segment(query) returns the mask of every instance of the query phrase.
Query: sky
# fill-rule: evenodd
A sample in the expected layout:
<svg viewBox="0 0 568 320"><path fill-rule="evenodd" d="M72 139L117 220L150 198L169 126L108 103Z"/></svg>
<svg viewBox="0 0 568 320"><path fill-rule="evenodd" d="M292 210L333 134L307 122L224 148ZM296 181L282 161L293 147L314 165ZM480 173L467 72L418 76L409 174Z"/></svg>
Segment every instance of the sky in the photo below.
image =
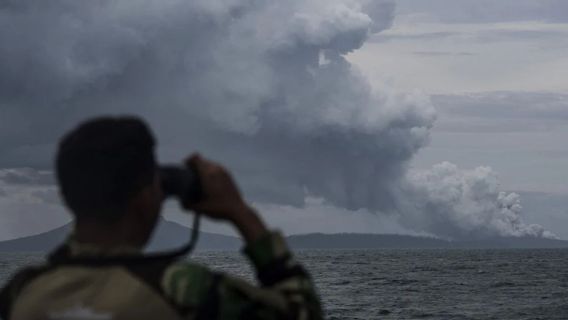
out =
<svg viewBox="0 0 568 320"><path fill-rule="evenodd" d="M330 232L401 233L463 239L497 236L530 236L568 239L568 145L568 82L562 77L568 66L568 6L566 1L405 0L393 1L341 0L248 1L244 0L148 1L136 5L126 0L89 2L24 0L0 2L0 61L0 240L44 231L70 221L60 202L52 172L52 159L59 136L86 118L106 114L136 114L150 123L159 141L158 154L162 162L178 162L194 149L229 166L246 196L270 224L289 233ZM166 218L186 224L187 217L172 203L166 207ZM231 227L207 222L204 230L231 234Z"/></svg>
<svg viewBox="0 0 568 320"><path fill-rule="evenodd" d="M499 172L503 186L510 190L544 192L568 194L568 173L565 166L568 155L568 145L563 143L568 134L566 123L568 116L568 83L565 72L568 67L568 23L567 3L562 1L398 1L397 14L393 27L375 37L363 48L352 55L351 59L375 81L390 81L407 90L420 90L432 96L439 116L433 131L432 144L418 153L415 165L419 167L431 166L442 158L467 167L477 166L481 163L489 165Z"/></svg>
<svg viewBox="0 0 568 320"><path fill-rule="evenodd" d="M524 214L528 220L541 222L565 237L568 223L568 143L568 82L565 71L568 67L568 3L564 1L463 1L422 1L400 0L397 4L397 13L392 28L376 36L360 50L350 56L351 61L365 71L366 75L375 82L388 82L407 91L418 90L432 96L439 117L431 131L431 143L417 154L413 162L413 167L425 169L444 159L465 168L488 165L498 172L502 189L515 191L523 195Z"/></svg>

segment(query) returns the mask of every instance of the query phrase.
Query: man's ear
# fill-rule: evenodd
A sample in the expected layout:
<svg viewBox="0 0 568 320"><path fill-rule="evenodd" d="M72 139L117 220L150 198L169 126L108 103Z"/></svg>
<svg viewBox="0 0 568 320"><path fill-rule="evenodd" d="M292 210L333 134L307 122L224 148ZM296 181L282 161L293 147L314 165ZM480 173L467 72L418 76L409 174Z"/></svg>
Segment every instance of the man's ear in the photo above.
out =
<svg viewBox="0 0 568 320"><path fill-rule="evenodd" d="M156 202L157 195L155 189L151 183L138 191L130 200L127 209L127 217L124 221L130 225L127 226L128 230L132 230L137 244L142 246L146 244L154 229L160 213L160 204Z"/></svg>
<svg viewBox="0 0 568 320"><path fill-rule="evenodd" d="M156 196L154 187L151 184L144 187L140 190L133 196L129 202L128 209L128 213L132 218L145 223L150 223L154 221L156 213L155 206L156 206L155 201Z"/></svg>

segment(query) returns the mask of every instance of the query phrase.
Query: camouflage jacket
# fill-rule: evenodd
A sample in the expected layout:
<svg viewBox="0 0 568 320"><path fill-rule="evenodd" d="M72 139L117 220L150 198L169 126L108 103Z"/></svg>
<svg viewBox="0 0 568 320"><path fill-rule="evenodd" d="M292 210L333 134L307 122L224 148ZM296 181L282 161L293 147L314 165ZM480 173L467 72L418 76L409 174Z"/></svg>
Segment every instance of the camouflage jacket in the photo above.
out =
<svg viewBox="0 0 568 320"><path fill-rule="evenodd" d="M194 319L322 319L320 303L309 275L293 257L280 234L275 231L246 246L243 251L254 266L260 287L223 273L213 271L204 266L191 262L168 259L143 259L141 254L128 249L120 249L102 254L95 248L88 248L72 243L64 244L66 260L50 258L50 263L43 266L26 268L18 273L0 293L0 314L5 320L38 319ZM133 257L132 262L114 263L112 257L125 254Z"/></svg>

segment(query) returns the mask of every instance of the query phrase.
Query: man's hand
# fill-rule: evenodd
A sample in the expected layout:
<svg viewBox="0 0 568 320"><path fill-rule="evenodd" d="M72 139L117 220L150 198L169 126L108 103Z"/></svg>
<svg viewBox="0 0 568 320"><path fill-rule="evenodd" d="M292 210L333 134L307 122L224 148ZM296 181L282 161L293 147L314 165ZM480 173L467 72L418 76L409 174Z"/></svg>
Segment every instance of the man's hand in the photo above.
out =
<svg viewBox="0 0 568 320"><path fill-rule="evenodd" d="M198 154L194 154L186 160L186 165L193 168L199 176L202 190L202 200L193 204L183 204L185 209L196 211L216 220L225 220L233 223L239 230L248 243L257 239L266 233L267 229L253 209L249 207L243 199L237 186L233 180L229 172L221 165L212 161L205 159Z"/></svg>
<svg viewBox="0 0 568 320"><path fill-rule="evenodd" d="M186 160L186 165L196 171L200 180L202 191L202 200L197 203L183 205L187 209L198 211L214 219L231 221L235 220L235 216L246 210L247 206L240 193L229 172L219 164L204 158L196 153Z"/></svg>

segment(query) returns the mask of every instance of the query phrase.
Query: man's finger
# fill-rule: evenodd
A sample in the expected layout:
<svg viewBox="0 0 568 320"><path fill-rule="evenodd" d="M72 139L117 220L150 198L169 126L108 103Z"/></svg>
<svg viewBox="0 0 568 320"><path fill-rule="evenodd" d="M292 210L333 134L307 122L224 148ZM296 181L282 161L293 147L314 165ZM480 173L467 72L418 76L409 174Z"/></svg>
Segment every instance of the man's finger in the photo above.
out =
<svg viewBox="0 0 568 320"><path fill-rule="evenodd" d="M189 166L197 166L198 164L199 161L200 163L201 156L198 152L192 154L186 159L185 164Z"/></svg>
<svg viewBox="0 0 568 320"><path fill-rule="evenodd" d="M205 173L209 171L209 166L208 161L203 158L199 153L195 153L189 157L186 161L187 166L196 170L199 176L203 176Z"/></svg>

